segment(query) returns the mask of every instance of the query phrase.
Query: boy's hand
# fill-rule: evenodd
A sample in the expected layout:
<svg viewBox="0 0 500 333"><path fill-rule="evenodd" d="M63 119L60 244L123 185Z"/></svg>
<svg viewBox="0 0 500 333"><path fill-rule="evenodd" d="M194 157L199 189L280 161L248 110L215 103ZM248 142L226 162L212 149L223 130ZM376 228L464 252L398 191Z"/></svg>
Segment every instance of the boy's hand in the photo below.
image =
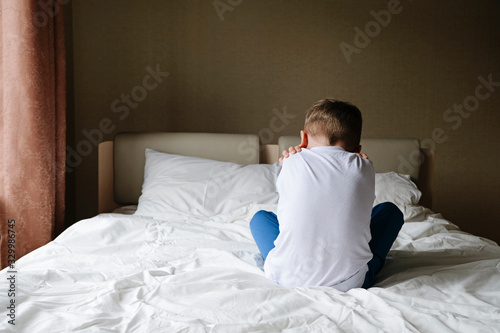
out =
<svg viewBox="0 0 500 333"><path fill-rule="evenodd" d="M365 158L369 160L369 158L366 154L360 153L356 153L357 155L363 158Z"/></svg>
<svg viewBox="0 0 500 333"><path fill-rule="evenodd" d="M286 150L283 150L282 155L283 153L283 157L280 157L279 160L280 163L283 164L284 159L288 158L289 156L301 151L302 147L303 146L299 145L294 147L293 146L288 148L290 149Z"/></svg>

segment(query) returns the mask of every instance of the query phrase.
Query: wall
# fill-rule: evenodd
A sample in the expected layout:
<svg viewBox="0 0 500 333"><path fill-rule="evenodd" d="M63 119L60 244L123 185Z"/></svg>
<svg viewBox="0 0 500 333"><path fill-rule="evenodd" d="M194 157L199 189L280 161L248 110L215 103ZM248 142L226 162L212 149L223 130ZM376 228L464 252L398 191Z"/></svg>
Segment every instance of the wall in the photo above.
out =
<svg viewBox="0 0 500 333"><path fill-rule="evenodd" d="M303 122L304 111L315 101L326 96L351 101L360 107L364 116L364 136L418 137L436 151L434 209L465 230L500 242L500 225L496 209L500 195L500 178L496 174L500 159L498 151L500 115L500 54L498 20L500 16L500 1L380 1L358 2L345 1L225 0L216 1L114 0L73 0L74 141L70 147L70 169L76 195L74 220L94 216L97 211L97 141L110 139L119 131L167 131L260 133L263 142L275 142L280 135L298 134ZM493 82L485 88L480 77ZM281 123L270 124L273 118L281 119Z"/></svg>

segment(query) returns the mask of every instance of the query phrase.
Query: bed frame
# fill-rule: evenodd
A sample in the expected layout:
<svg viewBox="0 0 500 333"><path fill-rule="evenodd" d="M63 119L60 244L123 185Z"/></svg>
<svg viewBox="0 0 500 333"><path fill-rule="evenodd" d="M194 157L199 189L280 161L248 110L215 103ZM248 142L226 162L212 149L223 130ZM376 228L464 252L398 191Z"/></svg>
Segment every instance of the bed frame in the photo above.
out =
<svg viewBox="0 0 500 333"><path fill-rule="evenodd" d="M145 157L145 148L150 148L162 152L207 158L227 162L232 162L240 164L269 164L277 162L283 150L300 143L300 138L296 136L284 136L280 137L277 144L260 144L258 135L249 134L238 134L204 133L131 132L117 134L113 141L106 141L99 144L98 151L98 209L99 213L111 212L121 206L137 204L141 191L143 180ZM375 171L379 173L392 171L409 174L423 193L420 202L424 207L432 208L432 189L433 151L421 148L419 139L407 138L402 139L392 138L361 138L362 152L367 154L375 167Z"/></svg>

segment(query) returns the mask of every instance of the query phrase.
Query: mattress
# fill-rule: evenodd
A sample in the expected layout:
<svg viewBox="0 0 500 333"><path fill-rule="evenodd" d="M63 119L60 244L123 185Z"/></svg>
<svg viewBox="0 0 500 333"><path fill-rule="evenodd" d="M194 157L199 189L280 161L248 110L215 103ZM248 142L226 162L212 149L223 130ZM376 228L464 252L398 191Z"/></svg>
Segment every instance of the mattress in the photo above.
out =
<svg viewBox="0 0 500 333"><path fill-rule="evenodd" d="M406 221L374 286L368 290L357 288L344 293L328 287L284 288L265 278L262 268L262 261L248 227L249 219L258 207L243 216L224 219L191 217L165 220L153 217L119 213L103 214L74 224L53 241L20 259L16 264L15 299L15 326L9 323L9 295L8 267L2 271L0 302L0 332L281 332L500 332L500 249L494 242L460 231L458 227L425 207L413 205L403 207Z"/></svg>

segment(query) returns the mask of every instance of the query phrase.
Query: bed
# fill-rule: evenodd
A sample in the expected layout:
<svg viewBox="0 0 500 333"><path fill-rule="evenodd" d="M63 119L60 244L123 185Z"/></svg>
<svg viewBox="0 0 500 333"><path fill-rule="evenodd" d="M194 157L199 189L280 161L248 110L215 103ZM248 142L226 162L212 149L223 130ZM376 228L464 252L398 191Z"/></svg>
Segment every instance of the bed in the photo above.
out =
<svg viewBox="0 0 500 333"><path fill-rule="evenodd" d="M422 149L417 139L362 138L363 149L374 163L376 172L376 202L391 201L400 207L405 217L405 223L374 286L369 289L353 289L345 293L326 287L284 288L265 278L262 268L263 262L249 230L249 220L259 209L276 210L277 198L274 183L281 169L277 161L281 150L298 142L298 137L282 136L276 145L260 145L258 135L198 133L120 133L111 141L102 143L99 148L99 215L77 222L51 242L19 259L13 268L4 268L0 281L0 331L5 332L443 332L500 332L500 248L493 241L463 232L454 224L432 210L432 152ZM15 297L8 293L14 287ZM14 286L9 277L15 275Z"/></svg>

